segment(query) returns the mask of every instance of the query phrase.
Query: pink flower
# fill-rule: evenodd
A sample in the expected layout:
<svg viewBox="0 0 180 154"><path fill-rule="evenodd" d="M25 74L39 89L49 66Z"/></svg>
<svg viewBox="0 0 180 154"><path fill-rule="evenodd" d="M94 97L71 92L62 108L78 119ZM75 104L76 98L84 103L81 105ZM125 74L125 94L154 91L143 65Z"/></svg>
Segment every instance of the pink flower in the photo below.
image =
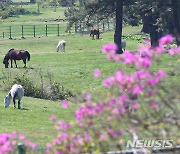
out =
<svg viewBox="0 0 180 154"><path fill-rule="evenodd" d="M55 115L51 115L50 120L52 121L56 120L56 116Z"/></svg>
<svg viewBox="0 0 180 154"><path fill-rule="evenodd" d="M124 58L123 62L126 64L131 64L135 62L136 60L136 58L134 54L129 52L130 51L125 51L123 54L123 58Z"/></svg>
<svg viewBox="0 0 180 154"><path fill-rule="evenodd" d="M103 86L111 88L115 81L115 78L112 76L108 77L108 78L104 80L102 84L103 84Z"/></svg>
<svg viewBox="0 0 180 154"><path fill-rule="evenodd" d="M53 145L57 145L61 143L60 142L59 139L54 139L53 141Z"/></svg>
<svg viewBox="0 0 180 154"><path fill-rule="evenodd" d="M160 54L164 53L165 49L165 47L161 45L156 47L155 46L155 51L159 54Z"/></svg>
<svg viewBox="0 0 180 154"><path fill-rule="evenodd" d="M91 139L90 133L86 131L84 134L85 138L87 141L91 141L92 137Z"/></svg>
<svg viewBox="0 0 180 154"><path fill-rule="evenodd" d="M169 54L172 55L176 54L180 54L180 46L176 48L172 48L169 50Z"/></svg>
<svg viewBox="0 0 180 154"><path fill-rule="evenodd" d="M87 102L91 101L91 94L90 93L86 93L85 96L85 98Z"/></svg>
<svg viewBox="0 0 180 154"><path fill-rule="evenodd" d="M63 122L63 120L60 120L58 123L57 127L55 128L58 130L68 130L69 126L67 123Z"/></svg>
<svg viewBox="0 0 180 154"><path fill-rule="evenodd" d="M146 57L144 58L140 58L138 62L139 64L140 62L141 67L146 68L148 68L152 63L151 59Z"/></svg>
<svg viewBox="0 0 180 154"><path fill-rule="evenodd" d="M159 41L160 44L162 45L166 44L171 43L173 42L173 38L172 35L168 34L166 36L162 37Z"/></svg>
<svg viewBox="0 0 180 154"><path fill-rule="evenodd" d="M150 106L155 109L158 109L159 108L159 104L156 102L154 101L150 103Z"/></svg>
<svg viewBox="0 0 180 154"><path fill-rule="evenodd" d="M138 103L134 103L136 104L133 104L132 108L136 110L140 108L140 105Z"/></svg>
<svg viewBox="0 0 180 154"><path fill-rule="evenodd" d="M100 137L100 141L105 141L106 139L106 135L101 135Z"/></svg>
<svg viewBox="0 0 180 154"><path fill-rule="evenodd" d="M63 100L62 103L62 108L67 108L68 106L68 101L67 100Z"/></svg>
<svg viewBox="0 0 180 154"><path fill-rule="evenodd" d="M25 136L21 134L19 137L19 140L24 140L25 138Z"/></svg>
<svg viewBox="0 0 180 154"><path fill-rule="evenodd" d="M102 49L103 54L104 53L113 52L117 50L117 45L113 43L109 43L109 44L103 46Z"/></svg>
<svg viewBox="0 0 180 154"><path fill-rule="evenodd" d="M17 136L17 132L15 130L11 135L12 138L16 138Z"/></svg>
<svg viewBox="0 0 180 154"><path fill-rule="evenodd" d="M52 144L50 143L46 143L46 147L47 149L51 149L52 148Z"/></svg>
<svg viewBox="0 0 180 154"><path fill-rule="evenodd" d="M169 52L170 55L174 55L176 53L176 49L175 48L171 48L169 51Z"/></svg>
<svg viewBox="0 0 180 154"><path fill-rule="evenodd" d="M31 143L30 140L25 140L25 142L26 146L30 147Z"/></svg>
<svg viewBox="0 0 180 154"><path fill-rule="evenodd" d="M133 93L135 94L139 94L142 93L143 90L141 86L140 85L136 85L133 89Z"/></svg>
<svg viewBox="0 0 180 154"><path fill-rule="evenodd" d="M69 138L69 134L65 133L60 133L59 135L58 133L58 138L63 139L61 140L65 140Z"/></svg>
<svg viewBox="0 0 180 154"><path fill-rule="evenodd" d="M37 144L36 143L32 143L31 147L32 147L33 150L36 150L37 148Z"/></svg>
<svg viewBox="0 0 180 154"><path fill-rule="evenodd" d="M160 70L156 73L156 77L160 78L164 78L166 76L166 72L162 70Z"/></svg>
<svg viewBox="0 0 180 154"><path fill-rule="evenodd" d="M99 69L95 69L94 72L94 77L96 78L100 77L101 73L101 72Z"/></svg>

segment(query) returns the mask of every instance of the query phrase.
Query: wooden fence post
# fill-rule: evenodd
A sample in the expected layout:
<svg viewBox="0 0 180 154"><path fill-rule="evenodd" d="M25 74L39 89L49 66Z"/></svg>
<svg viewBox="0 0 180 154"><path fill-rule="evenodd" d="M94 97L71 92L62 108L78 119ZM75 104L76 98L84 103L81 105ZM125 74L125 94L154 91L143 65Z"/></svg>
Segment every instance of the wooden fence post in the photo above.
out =
<svg viewBox="0 0 180 154"><path fill-rule="evenodd" d="M46 24L46 37L47 35L48 26Z"/></svg>
<svg viewBox="0 0 180 154"><path fill-rule="evenodd" d="M24 28L22 24L22 38L24 38Z"/></svg>
<svg viewBox="0 0 180 154"><path fill-rule="evenodd" d="M34 32L33 30L34 33L34 37L36 37L35 25L33 26Z"/></svg>
<svg viewBox="0 0 180 154"><path fill-rule="evenodd" d="M58 25L58 31L57 29L58 35L56 36L60 36L59 29L59 23Z"/></svg>
<svg viewBox="0 0 180 154"><path fill-rule="evenodd" d="M10 27L9 25L9 39L13 39L12 38L11 25Z"/></svg>

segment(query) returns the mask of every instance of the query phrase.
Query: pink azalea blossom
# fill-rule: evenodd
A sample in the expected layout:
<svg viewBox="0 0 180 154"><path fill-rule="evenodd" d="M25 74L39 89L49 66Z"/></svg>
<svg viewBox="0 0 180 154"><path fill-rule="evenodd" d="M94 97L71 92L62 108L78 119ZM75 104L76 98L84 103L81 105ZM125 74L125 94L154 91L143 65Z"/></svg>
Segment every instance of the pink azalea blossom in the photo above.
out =
<svg viewBox="0 0 180 154"><path fill-rule="evenodd" d="M100 137L100 141L105 141L106 139L106 135L101 135Z"/></svg>
<svg viewBox="0 0 180 154"><path fill-rule="evenodd" d="M67 100L63 100L62 103L62 108L67 108L68 106L68 101Z"/></svg>
<svg viewBox="0 0 180 154"><path fill-rule="evenodd" d="M172 35L168 34L166 36L162 37L159 41L160 44L162 45L166 44L171 43L173 42L173 38Z"/></svg>
<svg viewBox="0 0 180 154"><path fill-rule="evenodd" d="M100 77L101 73L101 72L99 69L95 69L94 72L94 77L96 78Z"/></svg>
<svg viewBox="0 0 180 154"><path fill-rule="evenodd" d="M138 94L142 93L143 90L141 86L139 85L138 85L133 88L133 92L134 94Z"/></svg>
<svg viewBox="0 0 180 154"><path fill-rule="evenodd" d="M36 143L32 143L31 147L32 147L33 150L36 150L37 148L37 144Z"/></svg>
<svg viewBox="0 0 180 154"><path fill-rule="evenodd" d="M133 104L132 108L136 110L140 108L140 105L138 103L134 103L136 104Z"/></svg>
<svg viewBox="0 0 180 154"><path fill-rule="evenodd" d="M91 94L90 93L86 93L85 96L85 98L87 102L91 101Z"/></svg>
<svg viewBox="0 0 180 154"><path fill-rule="evenodd" d="M117 51L117 45L113 43L108 43L110 44L105 45L102 47L102 51L103 53L107 53Z"/></svg>
<svg viewBox="0 0 180 154"><path fill-rule="evenodd" d="M166 72L162 70L160 70L156 73L156 77L160 78L164 78L166 76Z"/></svg>
<svg viewBox="0 0 180 154"><path fill-rule="evenodd" d="M108 77L108 78L104 80L102 84L103 84L103 86L111 88L115 81L115 79L112 75L111 77Z"/></svg>
<svg viewBox="0 0 180 154"><path fill-rule="evenodd" d="M20 140L24 140L25 138L25 136L21 134L19 137Z"/></svg>
<svg viewBox="0 0 180 154"><path fill-rule="evenodd" d="M51 115L50 120L52 121L56 120L56 116L55 115Z"/></svg>
<svg viewBox="0 0 180 154"><path fill-rule="evenodd" d="M159 104L156 102L154 101L150 103L150 106L155 109L158 109L159 108Z"/></svg>

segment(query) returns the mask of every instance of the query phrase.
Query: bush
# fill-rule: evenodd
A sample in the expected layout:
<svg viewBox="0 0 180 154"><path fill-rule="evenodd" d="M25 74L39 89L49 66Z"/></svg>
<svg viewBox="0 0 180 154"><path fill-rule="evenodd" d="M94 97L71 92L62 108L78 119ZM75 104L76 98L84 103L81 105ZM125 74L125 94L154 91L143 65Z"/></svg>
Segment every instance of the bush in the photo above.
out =
<svg viewBox="0 0 180 154"><path fill-rule="evenodd" d="M74 96L71 91L63 87L60 83L56 82L54 82L50 81L48 85L45 85L44 83L43 76L39 73L40 78L41 76L41 80L39 81L35 81L29 77L28 78L27 71L26 73L18 75L11 79L11 77L6 77L6 80L4 80L5 85L9 85L6 87L5 86L5 91L7 91L12 88L10 87L14 84L18 84L22 85L25 90L25 96L33 97L37 98L53 100L62 100L67 99Z"/></svg>

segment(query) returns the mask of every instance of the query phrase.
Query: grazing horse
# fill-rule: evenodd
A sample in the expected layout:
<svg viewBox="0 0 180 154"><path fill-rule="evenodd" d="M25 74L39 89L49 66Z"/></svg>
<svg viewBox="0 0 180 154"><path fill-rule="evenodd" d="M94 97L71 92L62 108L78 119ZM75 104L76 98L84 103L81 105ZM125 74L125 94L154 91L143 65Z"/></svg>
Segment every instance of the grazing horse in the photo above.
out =
<svg viewBox="0 0 180 154"><path fill-rule="evenodd" d="M65 51L66 42L63 40L59 41L59 42L57 46L56 50L58 53L61 49L64 53Z"/></svg>
<svg viewBox="0 0 180 154"><path fill-rule="evenodd" d="M28 51L20 50L10 49L7 53L4 58L3 63L5 66L5 68L8 68L9 62L8 62L10 58L11 62L11 68L13 67L12 63L14 59L15 66L16 64L16 69L17 67L16 60L23 60L23 61L25 65L24 67L26 67L26 58L29 62L30 60L30 55Z"/></svg>
<svg viewBox="0 0 180 154"><path fill-rule="evenodd" d="M24 88L20 85L14 84L13 86L6 97L4 99L4 106L5 108L9 106L12 99L13 99L14 107L15 108L16 108L16 104L15 100L18 99L18 109L22 108L20 106L20 102L21 100L24 95Z"/></svg>
<svg viewBox="0 0 180 154"><path fill-rule="evenodd" d="M124 52L126 48L126 42L122 40L121 42L121 46L123 51Z"/></svg>
<svg viewBox="0 0 180 154"><path fill-rule="evenodd" d="M96 39L97 39L99 39L100 33L99 29L94 29L90 31L90 38L92 35L92 39L95 39L94 37L96 34Z"/></svg>

